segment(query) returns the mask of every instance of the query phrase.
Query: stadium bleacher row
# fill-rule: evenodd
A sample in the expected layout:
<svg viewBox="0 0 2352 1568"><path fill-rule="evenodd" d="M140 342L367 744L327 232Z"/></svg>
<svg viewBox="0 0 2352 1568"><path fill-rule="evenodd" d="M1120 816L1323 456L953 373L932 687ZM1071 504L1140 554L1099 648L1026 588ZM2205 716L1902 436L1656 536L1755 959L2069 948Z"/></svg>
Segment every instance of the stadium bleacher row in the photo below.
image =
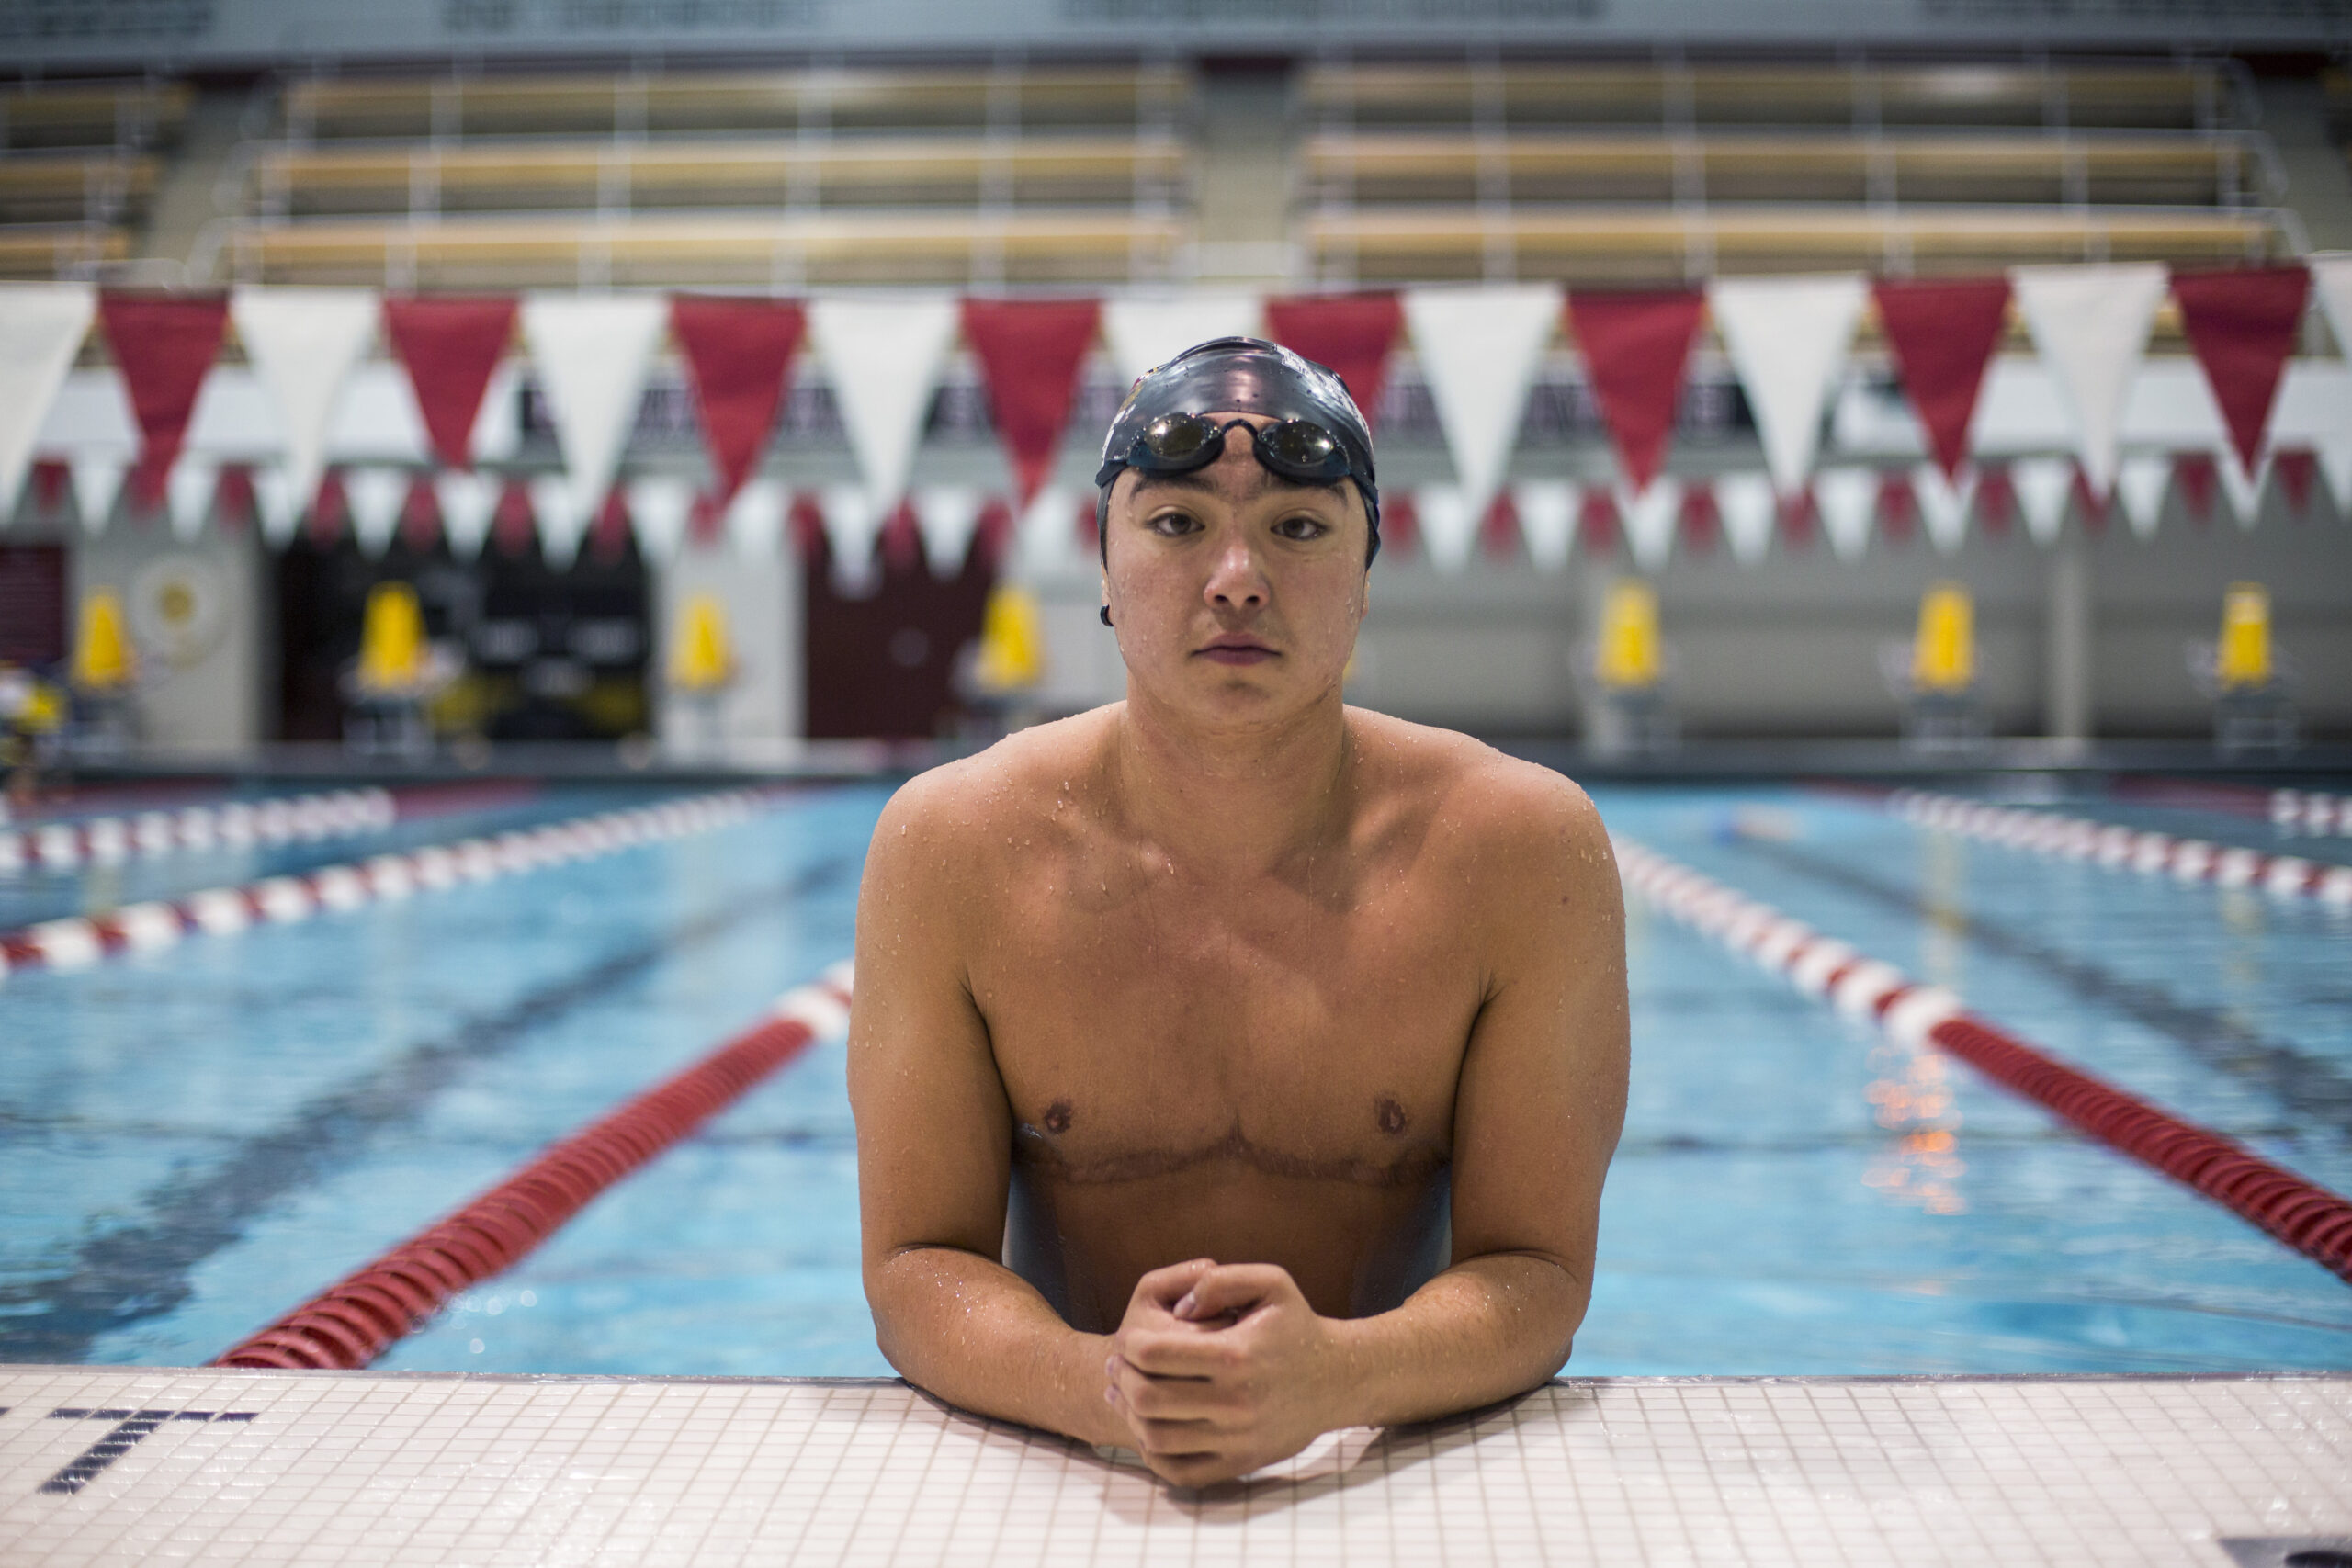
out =
<svg viewBox="0 0 2352 1568"><path fill-rule="evenodd" d="M191 282L369 282L402 288L649 285L758 288L873 283L1038 286L1183 282L1202 270L1202 94L1193 73L1176 65L1032 66L357 74L266 82L248 123L259 129L219 169L219 216L188 259ZM1293 71L1283 138L1289 176L1284 233L1255 239L1288 263L1294 286L1513 278L1608 285L1747 272L1863 268L1894 274L1972 272L2027 262L2143 260L2213 266L2304 249L2243 78L2224 64L1568 64L1470 60L1453 64L1309 63ZM193 94L185 83L26 84L0 96L0 276L92 276L148 251L141 228Z"/></svg>

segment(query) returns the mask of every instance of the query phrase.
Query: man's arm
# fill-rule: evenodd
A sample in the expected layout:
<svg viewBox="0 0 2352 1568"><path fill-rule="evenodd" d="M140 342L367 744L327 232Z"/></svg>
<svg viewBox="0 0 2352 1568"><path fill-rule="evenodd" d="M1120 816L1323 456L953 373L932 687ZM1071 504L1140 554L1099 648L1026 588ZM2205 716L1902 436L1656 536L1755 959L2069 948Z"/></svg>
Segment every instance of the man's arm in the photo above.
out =
<svg viewBox="0 0 2352 1568"><path fill-rule="evenodd" d="M1589 1299L1600 1188L1623 1123L1629 1053L1622 897L1606 835L1589 801L1565 781L1512 767L1481 794L1459 829L1482 848L1473 863L1490 889L1481 900L1490 970L1457 1089L1453 1177L1453 1265L1394 1311L1356 1321L1317 1318L1284 1271L1266 1265L1186 1264L1147 1275L1118 1336L1113 1385L1156 1471L1190 1485L1227 1479L1293 1453L1325 1429L1426 1419L1498 1400L1532 1388L1564 1364Z"/></svg>
<svg viewBox="0 0 2352 1568"><path fill-rule="evenodd" d="M857 1132L865 1283L883 1355L909 1380L961 1407L1102 1443L1133 1444L1135 1438L1102 1396L1106 1339L1072 1331L1036 1290L1001 1264L1012 1146L1012 1114L981 1017L967 987L963 941L977 913L963 899L960 850L937 827L968 783L950 769L910 783L883 812L868 853L858 908L855 987L849 1042L849 1088Z"/></svg>

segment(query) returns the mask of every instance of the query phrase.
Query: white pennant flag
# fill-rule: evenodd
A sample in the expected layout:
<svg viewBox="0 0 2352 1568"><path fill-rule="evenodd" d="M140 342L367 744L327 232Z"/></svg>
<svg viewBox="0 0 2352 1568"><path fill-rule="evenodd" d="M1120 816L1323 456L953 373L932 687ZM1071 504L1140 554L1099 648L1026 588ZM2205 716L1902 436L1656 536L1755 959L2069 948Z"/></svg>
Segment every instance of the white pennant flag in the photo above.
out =
<svg viewBox="0 0 2352 1568"><path fill-rule="evenodd" d="M559 570L566 570L574 562L591 518L577 502L578 488L566 474L536 475L529 482L527 489L544 559Z"/></svg>
<svg viewBox="0 0 2352 1568"><path fill-rule="evenodd" d="M0 521L11 513L30 464L35 440L85 337L96 309L96 288L82 283L0 283Z"/></svg>
<svg viewBox="0 0 2352 1568"><path fill-rule="evenodd" d="M2214 459L2222 489L2236 520L2243 528L2252 530L2259 521L2262 499L2271 467L2269 454L2267 448L2256 469L2250 473L2243 467L2233 447L2226 445L2214 450Z"/></svg>
<svg viewBox="0 0 2352 1568"><path fill-rule="evenodd" d="M888 513L873 502L871 491L857 485L827 486L820 497L824 531L830 549L832 582L842 597L869 598L879 588L882 575L876 547Z"/></svg>
<svg viewBox="0 0 2352 1568"><path fill-rule="evenodd" d="M69 471L79 519L85 531L94 537L103 534L110 519L130 465L129 455L108 450L87 450L75 453L70 461Z"/></svg>
<svg viewBox="0 0 2352 1568"><path fill-rule="evenodd" d="M2128 524L2135 536L2143 541L2153 538L2158 530L2171 475L2171 459L2162 456L2143 454L2123 458L2119 467L2116 492Z"/></svg>
<svg viewBox="0 0 2352 1568"><path fill-rule="evenodd" d="M272 465L257 468L252 475L255 509L264 543L273 551L284 549L292 541L299 526L302 509L282 465Z"/></svg>
<svg viewBox="0 0 2352 1568"><path fill-rule="evenodd" d="M1258 297L1247 293L1201 292L1163 299L1126 299L1108 300L1103 307L1102 330L1117 373L1125 383L1131 384L1148 370L1200 344L1222 337L1259 334L1261 310Z"/></svg>
<svg viewBox="0 0 2352 1568"><path fill-rule="evenodd" d="M648 475L629 481L626 488L628 506L641 558L665 565L674 560L682 548L697 492L694 482L681 476Z"/></svg>
<svg viewBox="0 0 2352 1568"><path fill-rule="evenodd" d="M1743 566L1752 567L1761 562L1769 551L1777 516L1778 498L1771 479L1759 472L1728 474L1715 480L1713 491L1724 537L1733 558Z"/></svg>
<svg viewBox="0 0 2352 1568"><path fill-rule="evenodd" d="M1876 470L1842 466L1824 470L1815 480L1814 492L1824 532L1835 557L1849 563L1859 560L1867 551L1874 520L1881 482Z"/></svg>
<svg viewBox="0 0 2352 1568"><path fill-rule="evenodd" d="M1455 486L1429 486L1419 489L1413 497L1422 551L1433 566L1445 574L1459 574L1466 568L1476 544L1480 516L1471 512L1464 492Z"/></svg>
<svg viewBox="0 0 2352 1568"><path fill-rule="evenodd" d="M219 464L214 460L190 455L177 458L166 479L166 510L172 536L184 544L194 542L201 534L218 486Z"/></svg>
<svg viewBox="0 0 2352 1568"><path fill-rule="evenodd" d="M982 491L971 486L932 486L914 491L911 502L928 567L933 577L948 581L962 573L986 501Z"/></svg>
<svg viewBox="0 0 2352 1568"><path fill-rule="evenodd" d="M1663 570L1670 558L1683 496L1679 481L1661 474L1638 497L1623 482L1615 488L1615 500L1633 558L1640 571L1653 575Z"/></svg>
<svg viewBox="0 0 2352 1568"><path fill-rule="evenodd" d="M1929 462L1914 468L1911 482L1926 534L1936 551L1946 556L1958 552L1965 541L1969 511L1977 487L1977 474L1973 465L1962 465L1957 484L1946 476L1939 464Z"/></svg>
<svg viewBox="0 0 2352 1568"><path fill-rule="evenodd" d="M477 558L492 529L503 484L497 478L476 471L444 470L435 476L433 486L442 518L442 532L454 557L461 561Z"/></svg>
<svg viewBox="0 0 2352 1568"><path fill-rule="evenodd" d="M1520 483L1514 490L1514 505L1530 560L1541 571L1551 572L1565 571L1571 558L1582 501L1582 488L1568 480L1530 480Z"/></svg>
<svg viewBox="0 0 2352 1568"><path fill-rule="evenodd" d="M1487 288L1436 288L1407 290L1402 302L1408 331L1447 441L1464 509L1473 518L1481 517L1503 481L1536 371L1559 326L1562 304L1560 289L1551 285Z"/></svg>
<svg viewBox="0 0 2352 1568"><path fill-rule="evenodd" d="M2320 470L2338 513L2352 520L2352 435L2319 443L2316 455Z"/></svg>
<svg viewBox="0 0 2352 1568"><path fill-rule="evenodd" d="M1792 495L1802 489L1817 453L1824 413L1847 359L1850 340L1867 296L1867 282L1858 275L1827 276L1718 280L1708 287L1709 309L1746 394L1760 436L1769 473L1781 494Z"/></svg>
<svg viewBox="0 0 2352 1568"><path fill-rule="evenodd" d="M2118 471L2120 432L2123 408L2140 367L2153 321L2169 287L2165 267L2152 263L2107 265L2017 267L2009 274L2015 296L2039 352L2075 423L2076 450L2092 493L2103 498L2110 492Z"/></svg>
<svg viewBox="0 0 2352 1568"><path fill-rule="evenodd" d="M2010 473L2013 490L2030 537L2043 548L2054 546L2061 536L2074 481L2075 463L2067 458L2041 457L2022 459L2011 465Z"/></svg>
<svg viewBox="0 0 2352 1568"><path fill-rule="evenodd" d="M600 296L531 293L522 302L520 317L530 360L548 405L566 465L571 494L562 526L583 528L605 499L636 420L647 369L669 321L668 299L654 294ZM542 539L549 559L566 565L576 552L579 532L570 533L570 547L559 557L541 508Z"/></svg>
<svg viewBox="0 0 2352 1568"><path fill-rule="evenodd" d="M407 469L371 466L346 469L344 481L353 534L364 555L373 559L383 555L396 532L412 479Z"/></svg>
<svg viewBox="0 0 2352 1568"><path fill-rule="evenodd" d="M377 292L368 289L244 287L232 291L230 308L237 335L276 411L284 436L284 466L294 494L307 496L314 493L323 470L329 426L342 387L375 337L382 305Z"/></svg>
<svg viewBox="0 0 2352 1568"><path fill-rule="evenodd" d="M2344 358L2352 363L2352 253L2320 254L2306 258L2313 288Z"/></svg>
<svg viewBox="0 0 2352 1568"><path fill-rule="evenodd" d="M917 295L895 299L819 298L808 309L808 333L824 365L877 525L906 492L924 421L944 360L955 339L960 317L956 300L944 296Z"/></svg>
<svg viewBox="0 0 2352 1568"><path fill-rule="evenodd" d="M1016 551L1025 572L1042 574L1095 563L1077 561L1076 542L1077 497L1072 491L1050 485L1042 488L1018 521L1015 532Z"/></svg>
<svg viewBox="0 0 2352 1568"><path fill-rule="evenodd" d="M770 561L779 555L789 494L782 480L756 476L747 480L730 502L723 521L726 538L736 553L750 560Z"/></svg>

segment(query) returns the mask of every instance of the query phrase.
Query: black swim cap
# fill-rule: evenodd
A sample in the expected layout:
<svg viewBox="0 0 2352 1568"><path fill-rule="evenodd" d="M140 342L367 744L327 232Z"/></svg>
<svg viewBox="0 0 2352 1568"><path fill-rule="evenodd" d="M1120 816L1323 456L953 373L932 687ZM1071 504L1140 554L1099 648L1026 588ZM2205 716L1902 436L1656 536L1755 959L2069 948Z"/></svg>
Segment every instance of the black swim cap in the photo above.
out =
<svg viewBox="0 0 2352 1568"><path fill-rule="evenodd" d="M1139 436L1153 421L1170 413L1204 414L1227 411L1312 423L1329 432L1347 457L1350 474L1364 499L1370 528L1366 566L1379 550L1379 502L1368 423L1338 373L1265 339L1235 336L1204 342L1147 371L1133 386L1107 434L1097 478L1104 523L1110 491Z"/></svg>

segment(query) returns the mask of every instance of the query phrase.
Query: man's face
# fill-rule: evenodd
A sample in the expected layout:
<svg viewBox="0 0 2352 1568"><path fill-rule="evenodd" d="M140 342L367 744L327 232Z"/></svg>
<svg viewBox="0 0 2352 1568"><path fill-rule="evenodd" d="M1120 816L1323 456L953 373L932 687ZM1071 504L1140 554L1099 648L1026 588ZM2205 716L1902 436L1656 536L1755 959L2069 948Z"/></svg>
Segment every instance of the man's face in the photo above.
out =
<svg viewBox="0 0 2352 1568"><path fill-rule="evenodd" d="M1295 484L1270 472L1256 459L1246 430L1228 430L1219 459L1191 473L1159 476L1125 469L1115 479L1106 526L1104 591L1133 688L1205 723L1277 723L1339 689L1367 604L1368 513L1354 484ZM1273 423L1265 416L1217 412L1216 422Z"/></svg>

